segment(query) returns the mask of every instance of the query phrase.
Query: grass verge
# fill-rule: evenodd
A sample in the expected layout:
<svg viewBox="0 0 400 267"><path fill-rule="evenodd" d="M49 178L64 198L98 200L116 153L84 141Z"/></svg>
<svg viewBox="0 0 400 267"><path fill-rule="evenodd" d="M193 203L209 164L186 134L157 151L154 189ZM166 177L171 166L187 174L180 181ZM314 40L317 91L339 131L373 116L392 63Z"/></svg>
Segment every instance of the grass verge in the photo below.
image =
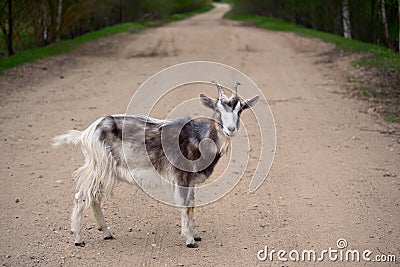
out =
<svg viewBox="0 0 400 267"><path fill-rule="evenodd" d="M364 68L368 70L366 77L361 77L362 83L358 86L356 91L363 97L378 107L377 111L382 114L385 119L391 122L400 122L400 55L383 47L376 45L355 40L347 39L341 36L325 32L318 31L293 24L282 20L253 15L236 15L229 11L224 17L234 20L250 22L255 26L271 30L292 32L309 37L318 38L326 42L335 44L338 49L353 53L361 53L365 56L353 63L355 66Z"/></svg>
<svg viewBox="0 0 400 267"><path fill-rule="evenodd" d="M214 7L210 5L201 9L186 13L174 14L169 17L161 19L138 22L123 23L104 28L96 31L87 33L70 40L65 40L43 47L22 51L12 56L0 58L0 74L5 70L11 68L49 56L57 55L68 52L87 42L111 35L123 32L136 32L146 28L158 26L170 22L185 19L199 13L207 12Z"/></svg>
<svg viewBox="0 0 400 267"><path fill-rule="evenodd" d="M112 26L101 29L97 31L87 33L70 40L63 40L54 44L49 45L45 47L38 48L26 50L19 52L13 56L5 57L0 59L0 73L7 69L11 68L16 67L22 64L34 61L38 59L71 51L84 43L103 37L122 32L136 31L144 28L147 26L143 23L137 22L131 23L125 23Z"/></svg>

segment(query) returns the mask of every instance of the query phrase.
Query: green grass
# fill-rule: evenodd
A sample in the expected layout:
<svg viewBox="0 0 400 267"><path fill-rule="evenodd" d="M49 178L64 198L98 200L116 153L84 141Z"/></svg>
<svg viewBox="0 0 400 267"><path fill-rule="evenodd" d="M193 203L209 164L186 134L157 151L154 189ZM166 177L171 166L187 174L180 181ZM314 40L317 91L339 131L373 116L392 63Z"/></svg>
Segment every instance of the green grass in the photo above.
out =
<svg viewBox="0 0 400 267"><path fill-rule="evenodd" d="M242 21L249 21L253 23L257 26L268 29L278 31L283 31L294 32L305 36L319 38L327 42L334 43L338 47L345 50L349 50L353 52L364 52L379 49L381 48L375 45L354 40L347 39L341 36L325 32L323 32L311 29L281 20L272 18L254 15L234 15L229 12L224 16L230 19Z"/></svg>
<svg viewBox="0 0 400 267"><path fill-rule="evenodd" d="M207 6L199 9L198 10L184 13L174 14L171 16L166 18L165 21L168 22L185 19L197 14L206 12L211 10L212 8L213 10L213 6L211 4Z"/></svg>
<svg viewBox="0 0 400 267"><path fill-rule="evenodd" d="M31 49L19 52L12 56L0 58L0 74L5 70L11 68L49 56L57 55L68 52L87 42L111 35L123 32L136 32L145 28L158 26L168 22L170 22L187 18L199 13L205 12L210 10L213 8L211 5L195 11L178 14L174 14L169 17L162 19L138 22L123 23L108 27L92 32L87 33L70 40L63 40L54 44L39 48Z"/></svg>
<svg viewBox="0 0 400 267"><path fill-rule="evenodd" d="M18 66L25 63L34 61L38 59L71 51L84 43L114 34L122 32L131 32L135 31L140 30L146 27L145 23L134 22L132 23L125 23L112 26L101 29L97 31L87 33L70 40L63 40L57 43L44 47L22 51L14 55L9 57L5 57L0 59L0 73L5 70L11 68Z"/></svg>
<svg viewBox="0 0 400 267"><path fill-rule="evenodd" d="M386 72L387 71L394 72L400 76L400 55L393 52L384 47L355 40L347 39L341 36L330 33L318 31L293 24L282 20L253 15L235 15L229 12L224 16L230 19L242 21L250 21L256 26L272 30L293 32L304 36L318 38L324 41L335 44L337 48L350 52L363 53L369 53L370 55L359 62L360 65L365 66L375 67L382 71Z"/></svg>
<svg viewBox="0 0 400 267"><path fill-rule="evenodd" d="M355 89L360 91L361 94L366 97L377 97L378 95L377 91L373 88L368 86L358 86L360 87L356 87Z"/></svg>
<svg viewBox="0 0 400 267"><path fill-rule="evenodd" d="M384 116L386 121L390 122L394 122L398 121L399 114L395 115L397 114L387 114Z"/></svg>

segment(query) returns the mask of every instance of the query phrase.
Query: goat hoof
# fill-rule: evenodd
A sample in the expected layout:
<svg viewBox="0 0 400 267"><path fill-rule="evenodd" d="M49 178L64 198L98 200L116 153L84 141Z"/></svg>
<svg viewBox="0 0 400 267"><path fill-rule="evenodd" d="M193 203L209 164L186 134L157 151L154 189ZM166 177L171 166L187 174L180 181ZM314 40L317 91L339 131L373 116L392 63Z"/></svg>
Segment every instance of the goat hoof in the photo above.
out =
<svg viewBox="0 0 400 267"><path fill-rule="evenodd" d="M202 238L200 237L194 237L194 240L197 241L202 241Z"/></svg>
<svg viewBox="0 0 400 267"><path fill-rule="evenodd" d="M185 245L188 247L186 248L196 248L199 246L197 245L199 244L193 243Z"/></svg>
<svg viewBox="0 0 400 267"><path fill-rule="evenodd" d="M81 247L85 247L85 242L83 241L79 243L75 243L75 246Z"/></svg>
<svg viewBox="0 0 400 267"><path fill-rule="evenodd" d="M104 237L104 240L112 240L116 239L112 236L108 236Z"/></svg>

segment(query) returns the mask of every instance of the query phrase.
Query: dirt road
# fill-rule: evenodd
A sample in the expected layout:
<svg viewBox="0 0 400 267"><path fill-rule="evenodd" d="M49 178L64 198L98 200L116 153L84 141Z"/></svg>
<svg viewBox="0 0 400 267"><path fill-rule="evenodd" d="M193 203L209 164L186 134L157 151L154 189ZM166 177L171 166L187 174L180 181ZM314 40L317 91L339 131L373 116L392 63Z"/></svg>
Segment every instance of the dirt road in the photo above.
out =
<svg viewBox="0 0 400 267"><path fill-rule="evenodd" d="M268 31L221 19L228 6L219 5L214 10L189 19L134 34L120 34L85 45L71 53L44 60L15 69L0 77L0 128L2 149L0 165L2 191L0 195L1 215L0 256L3 266L276 266L357 266L353 263L333 262L327 256L321 263L299 262L279 262L275 253L273 262L257 260L257 252L266 246L270 249L291 251L337 249L336 241L341 237L347 240L349 249L374 251L371 258L378 254L394 254L400 263L400 145L396 138L379 133L386 127L364 111L364 105L342 94L349 64L345 61L330 62L329 56L332 46L317 40L300 37L293 34ZM69 221L75 186L71 174L83 160L80 149L71 147L55 150L50 147L50 138L69 129L83 129L100 116L124 112L132 95L140 83L159 70L174 64L194 60L210 60L230 65L246 73L261 87L271 106L277 126L277 147L275 161L266 182L253 194L247 194L250 175L245 175L237 187L223 199L196 211L196 222L203 238L198 249L187 249L179 233L179 214L177 210L157 202L135 187L122 184L117 186L113 200L105 204L105 215L116 240L104 241L95 226L91 212L87 211L84 219L86 247L75 247L69 231ZM394 263L359 262L359 266L399 266Z"/></svg>

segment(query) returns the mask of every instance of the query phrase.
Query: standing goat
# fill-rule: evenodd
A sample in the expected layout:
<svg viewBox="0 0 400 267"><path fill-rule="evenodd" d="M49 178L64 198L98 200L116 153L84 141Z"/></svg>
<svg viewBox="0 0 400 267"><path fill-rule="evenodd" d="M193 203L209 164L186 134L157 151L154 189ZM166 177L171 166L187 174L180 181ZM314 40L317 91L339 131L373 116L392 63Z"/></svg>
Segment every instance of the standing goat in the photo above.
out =
<svg viewBox="0 0 400 267"><path fill-rule="evenodd" d="M255 104L259 97L258 95L250 99L242 101L237 97L237 87L239 83L235 82L233 95L229 98L225 95L222 86L215 82L220 96L215 100L201 94L200 99L203 104L214 111L213 118L180 118L172 120L159 120L144 116L136 115L115 115L103 117L97 120L82 132L73 130L52 139L55 147L65 143L80 144L85 158L84 164L74 173L77 180L77 192L75 196L75 204L71 218L71 230L74 235L76 246L85 246L81 233L83 212L86 208L91 207L99 227L103 231L104 239L114 239L101 211L101 202L111 194L117 180L133 183L144 184L159 184L156 177L160 176L173 185L174 197L177 205L181 207L181 233L186 239L186 246L192 248L197 246L196 241L201 241L200 237L193 228L194 194L194 188L196 184L204 182L211 174L220 157L224 154L229 145L230 139L237 132L241 112ZM170 143L178 142L179 153L168 152ZM204 145L203 140L212 140L213 145ZM207 166L199 166L208 161Z"/></svg>

